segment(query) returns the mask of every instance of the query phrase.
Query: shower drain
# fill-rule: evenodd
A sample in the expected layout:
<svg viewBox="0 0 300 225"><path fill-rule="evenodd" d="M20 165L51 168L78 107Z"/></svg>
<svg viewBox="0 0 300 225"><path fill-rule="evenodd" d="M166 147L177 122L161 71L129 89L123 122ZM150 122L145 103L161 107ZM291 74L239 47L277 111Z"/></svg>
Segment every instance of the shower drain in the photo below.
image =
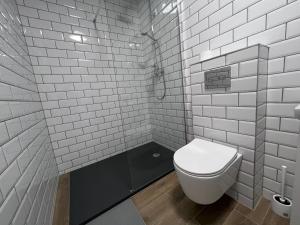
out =
<svg viewBox="0 0 300 225"><path fill-rule="evenodd" d="M155 158L159 157L160 155L160 153L154 153L151 155Z"/></svg>

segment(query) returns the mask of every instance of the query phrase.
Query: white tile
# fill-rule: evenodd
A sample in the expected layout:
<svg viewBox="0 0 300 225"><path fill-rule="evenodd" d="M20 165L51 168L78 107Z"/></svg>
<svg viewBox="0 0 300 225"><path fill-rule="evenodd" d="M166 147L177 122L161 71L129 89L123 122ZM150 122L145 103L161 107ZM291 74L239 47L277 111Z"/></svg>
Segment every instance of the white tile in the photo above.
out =
<svg viewBox="0 0 300 225"><path fill-rule="evenodd" d="M71 33L72 31L71 26L66 24L54 22L52 22L52 26L54 31L65 32Z"/></svg>
<svg viewBox="0 0 300 225"><path fill-rule="evenodd" d="M23 131L20 120L18 119L20 118L16 118L11 120L6 121L7 130L9 134L10 138L16 137L15 136Z"/></svg>
<svg viewBox="0 0 300 225"><path fill-rule="evenodd" d="M257 58L258 56L258 48L257 46L253 46L253 47L248 48L238 51L235 52L227 55L226 58L226 63L229 64L233 64L239 62L241 62Z"/></svg>
<svg viewBox="0 0 300 225"><path fill-rule="evenodd" d="M199 22L198 22L195 24L190 28L191 30L191 32L192 36L196 35L207 29L209 27L208 22L208 18L207 18L203 20Z"/></svg>
<svg viewBox="0 0 300 225"><path fill-rule="evenodd" d="M217 0L212 0L208 5L202 8L198 11L199 17L199 21L200 21L205 18L207 17L218 10L219 8L219 1ZM191 7L191 12L193 12L193 10Z"/></svg>
<svg viewBox="0 0 300 225"><path fill-rule="evenodd" d="M253 122L239 121L239 133L249 135L255 135L255 130L256 124Z"/></svg>
<svg viewBox="0 0 300 225"><path fill-rule="evenodd" d="M281 102L282 100L282 89L268 89L267 92L267 101L270 102Z"/></svg>
<svg viewBox="0 0 300 225"><path fill-rule="evenodd" d="M219 130L222 130L234 132L238 132L238 121L234 120L221 119L213 118L212 121L212 127Z"/></svg>
<svg viewBox="0 0 300 225"><path fill-rule="evenodd" d="M233 31L229 31L225 33L214 38L210 40L210 45L211 49L213 49L218 48L233 42Z"/></svg>
<svg viewBox="0 0 300 225"><path fill-rule="evenodd" d="M204 6L208 4L208 1L207 0L203 0L201 1L193 1L193 5L192 3L189 7L190 9L190 13L193 14L203 8ZM188 5L190 4L183 2Z"/></svg>
<svg viewBox="0 0 300 225"><path fill-rule="evenodd" d="M202 107L203 106L192 106L193 115L196 116L202 116L203 113L201 112L203 112Z"/></svg>
<svg viewBox="0 0 300 225"><path fill-rule="evenodd" d="M195 73L191 74L191 84L200 84L204 82L204 73L202 72L198 73ZM198 66L199 68L200 70L201 68L200 64L199 67L197 63L194 67L198 70Z"/></svg>
<svg viewBox="0 0 300 225"><path fill-rule="evenodd" d="M228 107L227 110L227 117L228 119L232 119L248 121L255 121L256 117L256 111L254 107Z"/></svg>
<svg viewBox="0 0 300 225"><path fill-rule="evenodd" d="M268 76L268 84L269 88L273 88L288 87L296 87L300 86L300 72L291 72L287 73L282 73Z"/></svg>
<svg viewBox="0 0 300 225"><path fill-rule="evenodd" d="M15 162L9 166L1 175L0 180L0 189L3 195L6 197L11 190L12 188L15 184L20 176L20 172L16 162Z"/></svg>
<svg viewBox="0 0 300 225"><path fill-rule="evenodd" d="M2 145L9 140L9 137L8 132L6 126L7 125L3 122L1 123L0 124L0 131L1 129L0 138L0 145Z"/></svg>
<svg viewBox="0 0 300 225"><path fill-rule="evenodd" d="M211 106L203 106L203 116L217 118L225 118L226 113L226 109L225 107Z"/></svg>
<svg viewBox="0 0 300 225"><path fill-rule="evenodd" d="M271 59L273 58L277 58L281 56L285 56L295 54L300 53L300 38L294 38L292 39L291 39L284 41L271 45L270 50L270 55L269 55Z"/></svg>
<svg viewBox="0 0 300 225"><path fill-rule="evenodd" d="M49 21L53 21L60 22L60 18L58 14L54 13L41 10L38 11L38 12L40 19L46 20Z"/></svg>
<svg viewBox="0 0 300 225"><path fill-rule="evenodd" d="M12 117L11 110L10 110L8 102L0 102L0 109L1 107L0 116L0 121L3 121L8 119Z"/></svg>
<svg viewBox="0 0 300 225"><path fill-rule="evenodd" d="M7 167L7 163L2 150L0 147L0 173Z"/></svg>
<svg viewBox="0 0 300 225"><path fill-rule="evenodd" d="M204 42L212 38L217 36L218 34L219 36L219 24L217 24L200 33L200 43Z"/></svg>
<svg viewBox="0 0 300 225"><path fill-rule="evenodd" d="M293 162L289 160L287 160L280 158L272 156L266 155L265 158L265 165L271 167L278 169L281 169L282 164L287 166L287 171L293 173L295 172L295 162Z"/></svg>
<svg viewBox="0 0 300 225"><path fill-rule="evenodd" d="M20 206L17 211L12 223L14 225L19 225L24 224L30 211L31 205L29 198L26 196L25 196L20 205Z"/></svg>
<svg viewBox="0 0 300 225"><path fill-rule="evenodd" d="M281 118L280 130L284 131L291 132L299 133L300 129L299 131L299 121L297 119L289 118Z"/></svg>
<svg viewBox="0 0 300 225"><path fill-rule="evenodd" d="M242 49L247 47L247 38L237 41L234 42L225 46L222 46L221 49L221 54L225 54Z"/></svg>
<svg viewBox="0 0 300 225"><path fill-rule="evenodd" d="M285 132L269 130L267 130L266 135L266 141L272 142L280 144L285 145L292 147L296 147L297 145L298 134Z"/></svg>
<svg viewBox="0 0 300 225"><path fill-rule="evenodd" d="M47 10L47 3L43 1L37 0L24 0L24 4L29 7L40 9L45 10Z"/></svg>
<svg viewBox="0 0 300 225"><path fill-rule="evenodd" d="M191 27L196 24L199 20L198 19L198 15L196 12L195 14L191 16L186 20L183 22L183 26L186 30L187 29Z"/></svg>
<svg viewBox="0 0 300 225"><path fill-rule="evenodd" d="M259 1L260 0L246 0L248 1L240 0L235 0L233 5L234 9L234 13L235 13L246 8L247 8L252 5Z"/></svg>
<svg viewBox="0 0 300 225"><path fill-rule="evenodd" d="M257 89L257 77L255 76L250 76L252 77L247 77L243 78L233 79L231 82L231 89L229 89L233 92L241 92L252 91L256 91Z"/></svg>
<svg viewBox="0 0 300 225"><path fill-rule="evenodd" d="M276 156L277 156L278 152L278 144L270 143L266 142L265 145L265 154Z"/></svg>
<svg viewBox="0 0 300 225"><path fill-rule="evenodd" d="M194 95L202 94L203 92L202 88L202 84L195 84L197 85L193 85L191 86L192 92Z"/></svg>
<svg viewBox="0 0 300 225"><path fill-rule="evenodd" d="M193 105L211 105L211 96L209 95L198 95L196 96L192 96L192 101Z"/></svg>
<svg viewBox="0 0 300 225"><path fill-rule="evenodd" d="M226 140L226 132L224 131L207 128L204 128L204 137L219 141L221 141L225 142Z"/></svg>
<svg viewBox="0 0 300 225"><path fill-rule="evenodd" d="M297 148L293 148L286 146L280 145L278 151L278 155L279 157L293 161L297 158Z"/></svg>
<svg viewBox="0 0 300 225"><path fill-rule="evenodd" d="M255 137L251 136L228 132L227 135L227 141L232 144L245 147L248 148L253 149L255 145Z"/></svg>
<svg viewBox="0 0 300 225"><path fill-rule="evenodd" d="M49 30L44 30L42 31L44 38L48 39L57 40L63 40L64 38L64 37L63 33ZM67 35L68 34L65 34L65 38Z"/></svg>
<svg viewBox="0 0 300 225"><path fill-rule="evenodd" d="M277 103L268 103L267 110L267 115L270 116L275 116L282 117L280 116L289 117L294 117L294 109L296 105L297 104L293 104Z"/></svg>
<svg viewBox="0 0 300 225"><path fill-rule="evenodd" d="M231 30L247 22L247 10L243 10L243 11L238 13L227 19L226 19L220 23L220 32L223 33L227 31Z"/></svg>
<svg viewBox="0 0 300 225"><path fill-rule="evenodd" d="M243 147L239 147L238 149L240 154L241 153L243 155L243 159L247 160L251 162L255 161L254 160L254 150L248 149Z"/></svg>
<svg viewBox="0 0 300 225"><path fill-rule="evenodd" d="M202 65L202 70L207 70L216 68L220 67L225 66L225 57L223 56L224 57L219 57L209 60L203 62Z"/></svg>
<svg viewBox="0 0 300 225"><path fill-rule="evenodd" d="M289 4L268 14L267 18L268 24L267 23L268 28L271 27L273 27L277 25L282 24L291 20L296 19L300 16L300 13L298 9L300 8L300 3L299 1L295 1L295 2Z"/></svg>
<svg viewBox="0 0 300 225"><path fill-rule="evenodd" d="M270 44L284 40L285 40L286 27L285 24L267 30L251 36L248 39L248 43L249 45L260 44L268 45Z"/></svg>
<svg viewBox="0 0 300 225"><path fill-rule="evenodd" d="M31 27L38 28L47 29L51 30L52 28L51 22L38 19L33 18L29 18L29 23Z"/></svg>
<svg viewBox="0 0 300 225"><path fill-rule="evenodd" d="M275 58L277 59L268 60L268 74L282 73L284 69L284 58Z"/></svg>
<svg viewBox="0 0 300 225"><path fill-rule="evenodd" d="M18 9L21 16L27 16L35 18L38 18L38 14L37 9L32 8L23 6L19 6Z"/></svg>
<svg viewBox="0 0 300 225"><path fill-rule="evenodd" d="M1 225L9 225L13 218L13 217L19 206L19 202L16 194L14 190L12 190L9 195L5 200L0 208Z"/></svg>
<svg viewBox="0 0 300 225"><path fill-rule="evenodd" d="M253 175L254 175L254 163L243 160L241 164L240 170L248 174ZM245 195L249 197L251 195ZM242 192L240 192L243 194L246 194ZM253 190L251 193L253 194Z"/></svg>
<svg viewBox="0 0 300 225"><path fill-rule="evenodd" d="M294 102L296 103L300 101L300 88L285 88L283 92L283 101L286 102Z"/></svg>
<svg viewBox="0 0 300 225"><path fill-rule="evenodd" d="M256 76L258 72L258 60L256 59L254 60L243 62L241 62L239 66L239 77L252 76Z"/></svg>
<svg viewBox="0 0 300 225"><path fill-rule="evenodd" d="M283 0L279 0L275 1L269 0L262 0L253 5L248 8L248 19L251 20L266 14L272 11L285 5L287 1Z"/></svg>
<svg viewBox="0 0 300 225"><path fill-rule="evenodd" d="M239 96L239 106L256 106L256 96L257 98L256 92L251 92L247 93L240 93Z"/></svg>
<svg viewBox="0 0 300 225"><path fill-rule="evenodd" d="M19 140L18 138L15 138L11 140L4 145L2 147L3 152L8 163L10 164L17 156L22 150L20 145Z"/></svg>
<svg viewBox="0 0 300 225"><path fill-rule="evenodd" d="M266 128L268 129L279 130L280 124L280 118L276 117L269 117L269 115L266 119Z"/></svg>
<svg viewBox="0 0 300 225"><path fill-rule="evenodd" d="M218 106L237 106L238 104L238 94L213 94L212 97L212 104Z"/></svg>
<svg viewBox="0 0 300 225"><path fill-rule="evenodd" d="M287 56L285 60L285 71L287 72L291 71L295 71L300 70L300 66L299 62L300 58L300 54L296 54L298 55Z"/></svg>
<svg viewBox="0 0 300 225"><path fill-rule="evenodd" d="M195 116L193 118L193 125L195 126L210 127L212 126L212 123L211 118L207 117L203 117Z"/></svg>
<svg viewBox="0 0 300 225"><path fill-rule="evenodd" d="M265 166L264 169L264 176L271 179L276 180L277 173L276 169L269 167Z"/></svg>
<svg viewBox="0 0 300 225"><path fill-rule="evenodd" d="M300 35L300 30L298 29L300 26L300 19L298 19L287 23L287 29L286 27L287 31L287 38L295 37Z"/></svg>
<svg viewBox="0 0 300 225"><path fill-rule="evenodd" d="M227 18L231 16L232 14L232 4L227 4L226 6L222 8L218 11L214 13L209 16L209 26L211 26L222 21Z"/></svg>
<svg viewBox="0 0 300 225"><path fill-rule="evenodd" d="M266 26L266 20L265 16L263 16L261 17L256 19L243 25L239 27L234 30L234 39L235 41L252 35L265 30Z"/></svg>

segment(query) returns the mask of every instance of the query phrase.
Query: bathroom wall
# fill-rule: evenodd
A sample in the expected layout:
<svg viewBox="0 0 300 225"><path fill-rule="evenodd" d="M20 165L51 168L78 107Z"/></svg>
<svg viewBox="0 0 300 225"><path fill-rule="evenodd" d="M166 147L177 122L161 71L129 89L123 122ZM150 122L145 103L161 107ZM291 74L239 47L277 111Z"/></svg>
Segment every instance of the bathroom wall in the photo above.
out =
<svg viewBox="0 0 300 225"><path fill-rule="evenodd" d="M266 80L268 50L265 46L255 45L255 46L227 54L191 65L192 112L194 136L210 140L237 148L239 152L243 154L243 158L238 177L238 183L227 193L231 196L251 208L255 206L262 193L262 182L264 151L264 142L266 118ZM205 79L205 71L221 68L230 68L231 71L229 87L225 88L217 88L207 89Z"/></svg>
<svg viewBox="0 0 300 225"><path fill-rule="evenodd" d="M293 108L300 100L299 60L300 56L300 34L299 30L300 22L300 0L280 0L276 1L268 0L185 0L179 0L180 7L181 33L184 67L186 102L189 139L193 138L191 110L190 65L197 62L259 43L269 46L268 77L266 133L263 186L264 196L269 197L280 190L280 166L284 163L288 168L288 173L286 190L289 197L291 197L294 177L298 122L293 116Z"/></svg>
<svg viewBox="0 0 300 225"><path fill-rule="evenodd" d="M0 102L0 220L1 225L34 224L52 224L52 216L54 203L54 199L57 185L57 176L58 172L56 163L50 140L38 91L24 36L16 3L14 0L2 0L0 4Z"/></svg>
<svg viewBox="0 0 300 225"><path fill-rule="evenodd" d="M143 46L144 60L146 68L146 77L148 86L149 100L149 107L153 140L158 143L171 149L176 150L183 146L186 143L185 130L184 109L181 64L179 30L179 25L176 2L172 1L150 0L151 12L154 36L158 41L160 49L156 45L158 62L162 62L166 84L166 96L163 100L156 99L163 95L163 77L159 79L155 78L153 65L154 65L153 57L154 53L152 42L149 38L143 38ZM140 20L140 31L151 33L151 24L148 0L144 0L140 2L139 10ZM161 51L162 59L160 61L159 52Z"/></svg>
<svg viewBox="0 0 300 225"><path fill-rule="evenodd" d="M98 31L94 28L93 20L99 5L99 0L74 1L70 0L47 1L33 0L19 0L18 5L25 34L44 109L52 143L60 173L70 171L121 152L127 149L143 144L152 140L149 111L147 102L146 81L144 77L144 71L139 62L143 60L138 36L139 30L137 14L137 4L133 1L126 0L105 1L100 1L100 9L97 24Z"/></svg>

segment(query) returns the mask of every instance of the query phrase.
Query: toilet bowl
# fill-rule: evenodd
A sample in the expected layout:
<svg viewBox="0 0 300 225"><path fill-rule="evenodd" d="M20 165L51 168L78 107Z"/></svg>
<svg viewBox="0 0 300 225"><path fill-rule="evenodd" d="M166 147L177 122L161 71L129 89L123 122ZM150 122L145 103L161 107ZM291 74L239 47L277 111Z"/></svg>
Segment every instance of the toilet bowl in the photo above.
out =
<svg viewBox="0 0 300 225"><path fill-rule="evenodd" d="M193 141L176 151L174 155L174 165L177 177L182 188L187 197L198 204L210 204L215 202L222 197L225 192L235 183L242 159L242 155L238 153L235 148L230 147L204 140L200 139L194 139Z"/></svg>

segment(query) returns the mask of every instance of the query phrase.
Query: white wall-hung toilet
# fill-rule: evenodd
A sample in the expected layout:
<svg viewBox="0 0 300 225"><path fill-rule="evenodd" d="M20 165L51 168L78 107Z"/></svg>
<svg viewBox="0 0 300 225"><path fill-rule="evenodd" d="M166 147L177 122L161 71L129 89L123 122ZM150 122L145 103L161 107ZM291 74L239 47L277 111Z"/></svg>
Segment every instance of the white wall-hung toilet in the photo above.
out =
<svg viewBox="0 0 300 225"><path fill-rule="evenodd" d="M223 145L200 139L194 139L193 141L176 151L174 155L174 166L180 184L186 196L196 203L203 204L209 204L213 203L223 196L224 193L235 183L242 159L242 155L238 153L235 148L229 147Z"/></svg>

